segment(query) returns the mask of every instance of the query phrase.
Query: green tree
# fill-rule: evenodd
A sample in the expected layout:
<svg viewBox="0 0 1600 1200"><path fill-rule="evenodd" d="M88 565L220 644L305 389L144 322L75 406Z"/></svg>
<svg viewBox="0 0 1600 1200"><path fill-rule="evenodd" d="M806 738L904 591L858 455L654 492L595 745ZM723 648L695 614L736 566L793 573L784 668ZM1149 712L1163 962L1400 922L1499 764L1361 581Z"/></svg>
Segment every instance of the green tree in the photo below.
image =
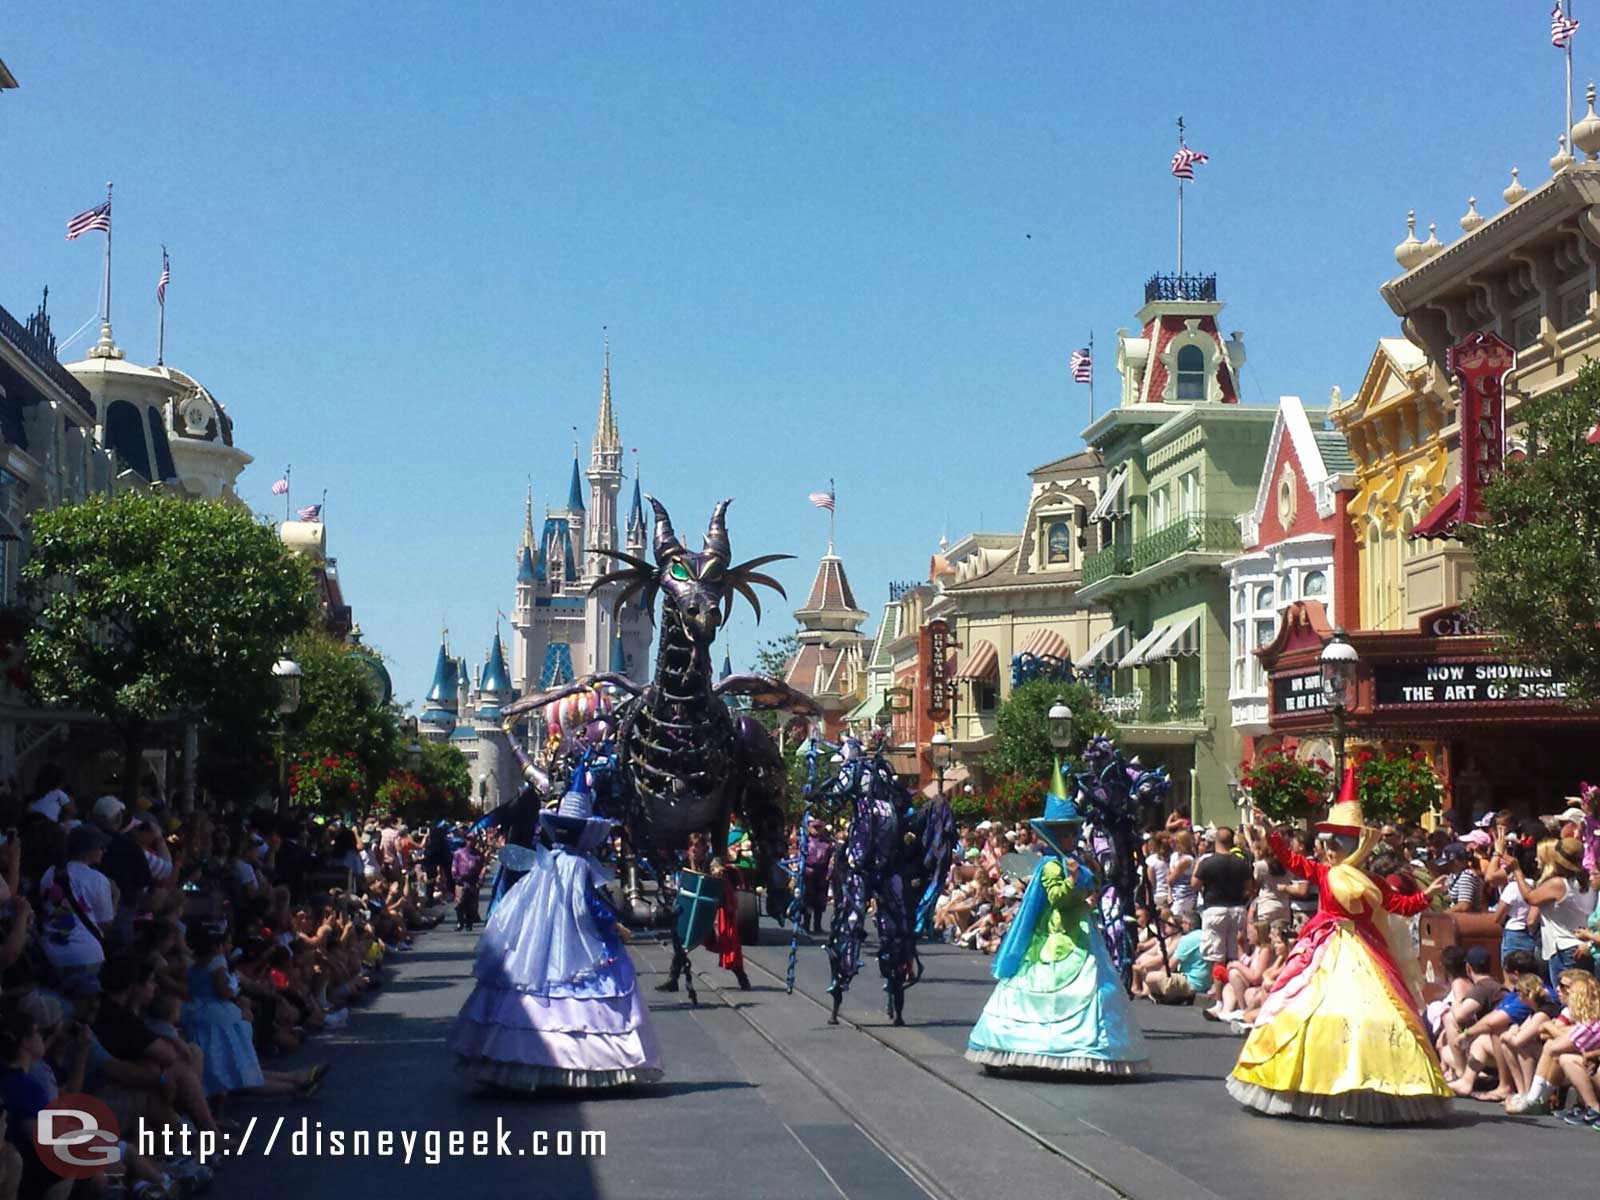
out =
<svg viewBox="0 0 1600 1200"><path fill-rule="evenodd" d="M352 648L316 631L299 636L291 645L291 654L302 668L301 703L296 712L285 718L286 750L293 758L353 755L363 767L368 786L359 799L370 803L370 791L405 762L399 713L376 696L367 666Z"/></svg>
<svg viewBox="0 0 1600 1200"><path fill-rule="evenodd" d="M422 759L414 773L425 790L424 810L418 814L418 819L466 819L473 814L471 780L466 760L458 748L443 742L425 741L421 741Z"/></svg>
<svg viewBox="0 0 1600 1200"><path fill-rule="evenodd" d="M1073 748L1080 749L1096 734L1116 735L1116 724L1099 709L1094 692L1081 682L1067 684L1042 680L1034 680L1017 687L999 708L996 717L996 747L987 757L984 768L998 776L1018 776L1023 780L1047 780L1056 758L1050 742L1047 714L1059 695L1073 711Z"/></svg>
<svg viewBox="0 0 1600 1200"><path fill-rule="evenodd" d="M1586 705L1600 701L1600 448L1587 440L1600 414L1600 363L1584 366L1571 386L1525 403L1516 416L1527 424L1531 453L1525 458L1508 462L1502 475L1484 490L1485 524L1462 527L1460 538L1476 555L1476 580L1468 611L1479 624L1494 631L1508 655L1551 669L1567 686L1568 701Z"/></svg>
<svg viewBox="0 0 1600 1200"><path fill-rule="evenodd" d="M26 641L33 690L44 703L92 711L112 724L121 738L124 757L121 788L130 804L137 793L140 757L152 723L181 716L209 716L212 721L245 722L248 734L267 720L272 688L271 671L287 640L306 626L313 602L307 571L285 552L274 531L238 506L222 502L193 502L159 490L134 490L37 513L32 517L33 551L21 577L39 616Z"/></svg>

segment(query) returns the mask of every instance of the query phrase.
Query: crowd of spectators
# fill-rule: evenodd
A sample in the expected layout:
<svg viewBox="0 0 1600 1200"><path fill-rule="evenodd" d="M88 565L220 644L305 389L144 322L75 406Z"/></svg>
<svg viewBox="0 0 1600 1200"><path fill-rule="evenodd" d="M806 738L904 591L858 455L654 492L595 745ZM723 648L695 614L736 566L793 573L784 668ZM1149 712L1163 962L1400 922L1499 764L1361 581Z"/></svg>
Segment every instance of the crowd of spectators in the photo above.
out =
<svg viewBox="0 0 1600 1200"><path fill-rule="evenodd" d="M149 1200L188 1195L211 1182L212 1169L191 1156L152 1158L139 1153L141 1128L156 1132L147 1145L184 1145L166 1131L230 1131L233 1100L250 1096L308 1100L320 1087L327 1064L279 1071L273 1060L349 1021L351 1010L382 985L385 956L410 949L414 935L441 919L425 911L437 901L456 901L458 928L475 924L483 853L466 830L443 826L414 834L392 818L353 826L311 819L305 812L179 813L149 775L132 807L115 797L70 795L60 770L47 765L24 796L0 784L0 1200L65 1197L72 1187L39 1158L32 1135L41 1110L62 1093L88 1094L110 1108L122 1137L122 1160L105 1176L76 1185L102 1194L113 1188Z"/></svg>

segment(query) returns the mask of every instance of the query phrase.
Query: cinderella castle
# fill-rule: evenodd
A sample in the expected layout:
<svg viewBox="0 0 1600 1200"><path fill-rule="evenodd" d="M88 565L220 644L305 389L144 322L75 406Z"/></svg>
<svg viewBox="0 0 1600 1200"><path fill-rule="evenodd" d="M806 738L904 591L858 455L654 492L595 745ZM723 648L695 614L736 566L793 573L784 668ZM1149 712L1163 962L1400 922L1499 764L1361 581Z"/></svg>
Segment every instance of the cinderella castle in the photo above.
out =
<svg viewBox="0 0 1600 1200"><path fill-rule="evenodd" d="M515 555L515 577L509 665L498 627L483 661L476 669L451 653L447 635L442 641L433 678L418 725L421 737L456 745L467 759L478 806L489 810L515 797L520 775L501 726L502 708L517 697L554 688L590 673L609 672L639 679L648 673L652 626L649 613L632 601L612 615L620 584L589 592L594 580L620 565L597 551L619 549L646 559L649 538L636 471L623 542L618 539L618 503L622 488L622 444L613 409L608 347L602 373L599 414L586 477L575 451L565 507L546 509L542 527L536 535L531 487L527 499L521 541ZM542 745L546 731L542 719L520 723L512 733L531 751Z"/></svg>

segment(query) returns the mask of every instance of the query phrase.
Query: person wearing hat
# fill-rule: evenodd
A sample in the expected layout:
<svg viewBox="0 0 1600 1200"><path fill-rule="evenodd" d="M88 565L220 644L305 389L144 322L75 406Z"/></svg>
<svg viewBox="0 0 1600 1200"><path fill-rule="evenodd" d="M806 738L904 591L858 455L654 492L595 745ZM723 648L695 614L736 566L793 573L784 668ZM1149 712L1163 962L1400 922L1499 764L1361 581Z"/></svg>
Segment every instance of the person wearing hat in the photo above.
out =
<svg viewBox="0 0 1600 1200"><path fill-rule="evenodd" d="M1538 883L1530 882L1516 858L1507 858L1505 865L1525 904L1539 908L1539 932L1542 954L1548 961L1548 977L1552 987L1557 983L1562 972L1578 965L1593 972L1592 959L1578 964L1577 957L1582 941L1577 932L1586 929L1596 909L1597 894L1582 863L1583 847L1578 837L1563 837L1543 851L1547 857Z"/></svg>
<svg viewBox="0 0 1600 1200"><path fill-rule="evenodd" d="M1275 830L1266 835L1272 854L1297 876L1317 883L1319 908L1296 941L1263 1004L1226 1085L1237 1101L1266 1114L1380 1125L1436 1120L1447 1115L1453 1095L1444 1079L1437 1053L1420 1013L1420 978L1407 924L1390 917L1412 917L1427 908L1432 895L1444 889L1442 877L1415 894L1401 895L1384 879L1361 869L1377 842L1377 831L1365 827L1352 769L1347 770L1337 802L1317 828L1321 861L1296 854Z"/></svg>
<svg viewBox="0 0 1600 1200"><path fill-rule="evenodd" d="M447 1040L459 1070L470 1079L493 1087L525 1091L548 1087L605 1088L660 1079L661 1056L615 910L600 892L600 866L590 855L611 837L612 821L595 817L586 768L580 765L557 809L540 811L538 823L555 848L535 847L529 868L497 903L476 949L475 984Z"/></svg>
<svg viewBox="0 0 1600 1200"><path fill-rule="evenodd" d="M1045 848L994 961L991 973L999 981L969 1037L965 1057L990 1071L1008 1068L1039 1068L1061 1072L1130 1075L1149 1071L1148 1052L1119 975L1108 954L1094 909L1094 874L1076 857L1083 818L1067 791L1059 763L1055 765L1043 816L1030 822Z"/></svg>
<svg viewBox="0 0 1600 1200"><path fill-rule="evenodd" d="M813 817L809 825L804 868L804 919L807 932L821 933L823 914L828 904L832 875L834 843L826 821Z"/></svg>

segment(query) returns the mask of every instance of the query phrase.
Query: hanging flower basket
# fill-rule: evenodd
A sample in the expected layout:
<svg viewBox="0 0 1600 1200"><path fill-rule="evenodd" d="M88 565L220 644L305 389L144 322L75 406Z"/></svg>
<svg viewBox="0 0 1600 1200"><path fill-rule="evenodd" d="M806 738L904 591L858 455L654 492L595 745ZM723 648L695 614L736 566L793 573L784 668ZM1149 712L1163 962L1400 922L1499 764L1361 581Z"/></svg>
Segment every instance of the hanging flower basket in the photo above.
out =
<svg viewBox="0 0 1600 1200"><path fill-rule="evenodd" d="M1249 764L1241 764L1240 783L1255 808L1277 824L1306 819L1326 806L1334 785L1331 765L1319 758L1304 762L1279 748L1274 748L1257 755Z"/></svg>

